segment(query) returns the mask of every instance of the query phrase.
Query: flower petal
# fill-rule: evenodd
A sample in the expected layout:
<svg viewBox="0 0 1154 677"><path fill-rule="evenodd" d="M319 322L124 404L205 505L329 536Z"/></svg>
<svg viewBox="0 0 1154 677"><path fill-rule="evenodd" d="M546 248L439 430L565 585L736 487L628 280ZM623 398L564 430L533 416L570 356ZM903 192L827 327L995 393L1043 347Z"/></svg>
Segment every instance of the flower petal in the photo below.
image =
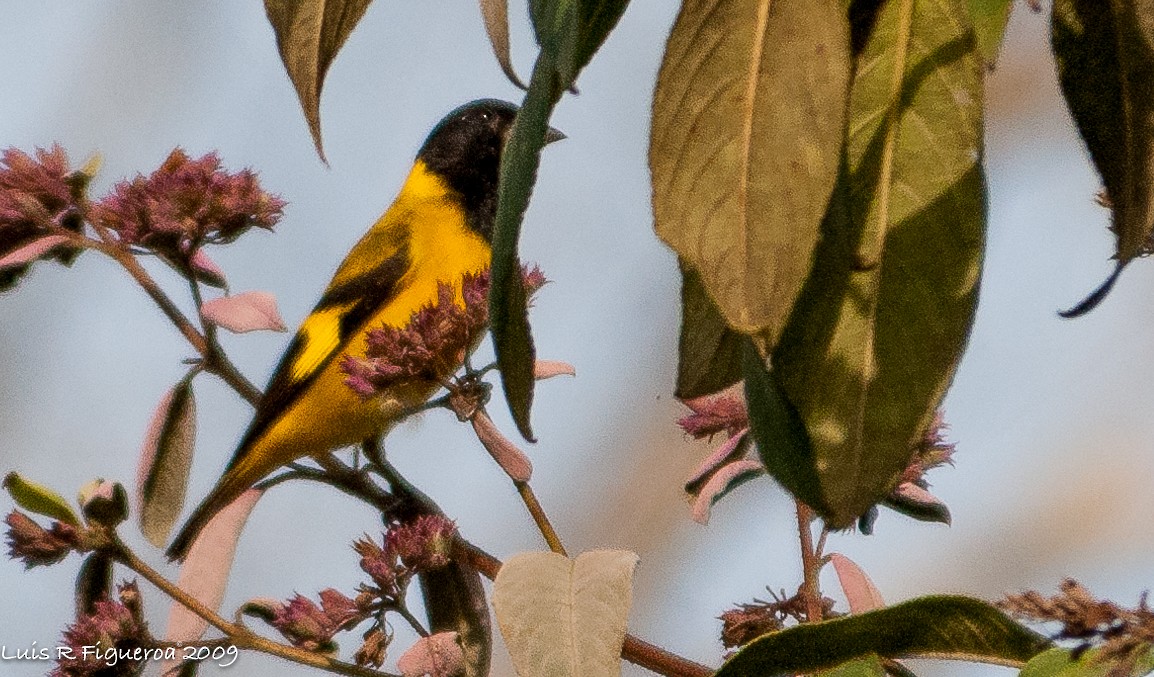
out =
<svg viewBox="0 0 1154 677"><path fill-rule="evenodd" d="M730 491L746 481L766 473L764 466L758 460L746 459L733 462L719 469L703 486L692 507L692 518L700 524L708 524L712 505Z"/></svg>
<svg viewBox="0 0 1154 677"><path fill-rule="evenodd" d="M69 238L61 235L48 235L31 241L0 258L0 270L27 264L40 258L58 245L68 242Z"/></svg>
<svg viewBox="0 0 1154 677"><path fill-rule="evenodd" d="M259 330L268 330L281 332L288 331L278 311L275 296L267 292L253 291L206 301L201 307L202 316L208 321L234 333L242 333Z"/></svg>

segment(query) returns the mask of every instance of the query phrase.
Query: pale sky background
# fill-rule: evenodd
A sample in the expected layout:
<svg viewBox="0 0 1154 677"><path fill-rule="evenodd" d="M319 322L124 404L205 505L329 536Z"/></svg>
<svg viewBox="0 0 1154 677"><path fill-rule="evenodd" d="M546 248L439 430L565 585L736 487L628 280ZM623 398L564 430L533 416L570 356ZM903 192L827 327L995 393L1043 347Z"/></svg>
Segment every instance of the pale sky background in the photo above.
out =
<svg viewBox="0 0 1154 677"><path fill-rule="evenodd" d="M1064 576L1075 576L1099 594L1129 605L1154 581L1152 373L1154 265L1136 261L1101 308L1075 322L1056 317L1105 278L1112 246L1104 211L1092 204L1098 182L1056 92L1046 18L1019 7L988 93L989 238L981 301L970 346L945 405L958 462L929 476L955 517L951 529L883 513L874 536L838 535L829 544L865 567L889 602L945 591L991 599L1030 587L1052 592ZM344 253L391 200L428 128L448 110L478 96L520 99L492 59L475 2L375 3L338 58L326 83L321 114L331 169L319 163L259 2L153 3L149 2L47 3L1 0L0 10L0 147L63 144L76 164L97 150L106 160L93 194L138 171L149 172L178 144L195 156L216 149L231 170L249 166L290 203L275 235L256 231L215 254L237 292L262 288L276 294L288 325L300 322ZM765 596L765 586L793 591L800 578L791 505L768 480L746 485L717 507L709 527L692 524L680 485L708 446L685 439L673 423L684 411L672 398L678 317L676 260L652 233L646 153L649 100L676 2L635 2L579 82L581 96L564 98L553 121L570 139L547 150L525 229L523 256L539 263L553 282L540 293L532 315L540 356L572 362L580 376L540 384L535 411L534 486L571 552L611 546L640 553L630 630L690 658L716 666L721 656L718 614L735 603ZM96 476L132 483L144 429L159 396L179 378L191 351L122 271L88 253L70 270L42 263L0 306L0 471L17 470L68 495ZM370 511L320 486L279 487L258 506L241 546L226 609L253 597L285 598L331 586L350 592L362 577L349 543L378 524ZM511 487L469 434L447 414L437 411L390 437L390 454L396 465L454 516L467 537L498 556L544 547ZM79 558L26 573L16 561L0 560L0 643L12 650L55 645L72 614L72 584ZM191 494L196 501L212 484L251 414L245 404L210 378L197 380L200 429ZM288 336L265 334L225 337L226 347L249 377L263 385ZM202 675L316 674L253 654L228 670L202 669ZM515 63L527 76L535 52L524 15L514 14ZM1010 670L932 662L920 675L1009 676ZM143 585L155 632L162 632L167 607L159 593ZM5 662L0 675L45 675L52 664ZM123 532L151 562L175 574L129 524ZM181 287L171 275L155 271L178 298ZM499 650L494 675L512 674ZM497 403L498 423L512 429Z"/></svg>

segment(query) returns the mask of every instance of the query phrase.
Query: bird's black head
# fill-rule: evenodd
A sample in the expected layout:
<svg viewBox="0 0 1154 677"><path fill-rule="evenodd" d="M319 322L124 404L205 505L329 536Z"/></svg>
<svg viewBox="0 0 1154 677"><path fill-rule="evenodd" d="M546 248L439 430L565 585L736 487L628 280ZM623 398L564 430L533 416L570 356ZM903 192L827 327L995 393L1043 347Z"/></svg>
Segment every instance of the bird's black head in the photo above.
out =
<svg viewBox="0 0 1154 677"><path fill-rule="evenodd" d="M417 157L424 162L428 169L445 180L463 198L468 226L488 240L491 236L496 207L500 158L518 108L514 104L494 99L482 99L460 106L440 121L427 138Z"/></svg>

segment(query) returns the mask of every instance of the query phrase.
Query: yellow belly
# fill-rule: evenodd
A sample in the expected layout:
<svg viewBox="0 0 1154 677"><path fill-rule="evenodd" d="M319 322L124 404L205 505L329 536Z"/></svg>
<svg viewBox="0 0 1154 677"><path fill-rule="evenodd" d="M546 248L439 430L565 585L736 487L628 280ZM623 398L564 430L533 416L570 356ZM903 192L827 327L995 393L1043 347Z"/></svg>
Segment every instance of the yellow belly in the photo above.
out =
<svg viewBox="0 0 1154 677"><path fill-rule="evenodd" d="M456 303L462 306L461 281L465 273L478 273L489 268L491 255L488 243L465 227L460 210L444 199L407 199L412 176L401 196L378 224L406 222L411 230L407 243L411 265L399 281L397 295L375 314L336 356L330 359L301 396L247 449L231 475L250 485L280 466L300 457L321 454L387 432L397 421L400 414L427 401L440 386L430 383L415 383L393 388L385 394L365 400L345 385L346 374L339 368L344 354L365 357L368 331L383 326L406 327L415 311L437 301L439 281L456 286ZM353 251L333 281L338 281L356 257L369 257L364 248L373 246L373 231Z"/></svg>

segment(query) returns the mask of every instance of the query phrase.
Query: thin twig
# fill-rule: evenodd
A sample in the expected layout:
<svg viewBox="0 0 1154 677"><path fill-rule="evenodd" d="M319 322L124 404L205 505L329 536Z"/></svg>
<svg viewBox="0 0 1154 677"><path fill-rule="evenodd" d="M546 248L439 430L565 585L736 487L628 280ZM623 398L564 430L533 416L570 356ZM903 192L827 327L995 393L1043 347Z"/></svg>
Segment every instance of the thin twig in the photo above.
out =
<svg viewBox="0 0 1154 677"><path fill-rule="evenodd" d="M415 618L403 602L394 606L390 609L400 614L421 637L429 637L430 633L416 617Z"/></svg>
<svg viewBox="0 0 1154 677"><path fill-rule="evenodd" d="M820 554L815 550L811 528L811 523L814 517L813 510L797 499L797 519L800 542L803 574L803 582L800 590L806 606L806 622L817 622L822 620L822 597L820 588L819 575L823 564Z"/></svg>
<svg viewBox="0 0 1154 677"><path fill-rule="evenodd" d="M559 537L529 484L525 482L514 482L514 485L543 537L552 551L565 556L568 555Z"/></svg>

